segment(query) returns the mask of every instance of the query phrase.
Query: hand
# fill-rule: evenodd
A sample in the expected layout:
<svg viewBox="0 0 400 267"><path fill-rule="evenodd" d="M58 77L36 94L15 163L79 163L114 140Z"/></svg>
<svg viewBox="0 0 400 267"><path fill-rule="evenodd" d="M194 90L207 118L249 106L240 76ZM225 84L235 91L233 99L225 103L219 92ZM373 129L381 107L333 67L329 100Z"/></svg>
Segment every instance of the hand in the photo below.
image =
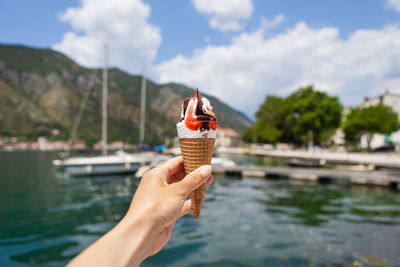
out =
<svg viewBox="0 0 400 267"><path fill-rule="evenodd" d="M213 181L211 174L211 166L207 165L200 167L186 176L184 170L182 157L176 157L149 171L144 174L134 196L129 209L125 217L114 228L71 261L67 266L138 266L143 260L159 251L170 239L173 227L177 219L191 211L191 200L186 200L189 194L203 183L211 184Z"/></svg>
<svg viewBox="0 0 400 267"><path fill-rule="evenodd" d="M182 157L178 157L168 161L144 174L138 187L126 216L124 220L131 221L139 221L144 220L147 224L151 225L152 231L151 237L147 241L148 256L155 254L167 243L171 236L172 230L177 219L191 211L192 207L190 199L186 200L189 194L204 182L208 185L214 181L211 175L211 166L207 165L199 168L185 177L185 174Z"/></svg>

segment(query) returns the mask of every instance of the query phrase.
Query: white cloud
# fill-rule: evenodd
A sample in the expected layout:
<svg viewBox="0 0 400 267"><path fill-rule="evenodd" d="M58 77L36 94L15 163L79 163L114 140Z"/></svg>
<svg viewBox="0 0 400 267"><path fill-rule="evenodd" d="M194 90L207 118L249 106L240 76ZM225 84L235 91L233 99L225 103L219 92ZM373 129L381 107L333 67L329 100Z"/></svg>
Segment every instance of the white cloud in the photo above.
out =
<svg viewBox="0 0 400 267"><path fill-rule="evenodd" d="M97 67L103 64L103 43L107 42L109 46L109 59L110 65L115 65L132 72L141 72L144 64L150 65L156 56L157 50L161 42L161 38L160 29L147 23L151 11L149 5L145 4L140 0L102 0L100 4L98 0L81 0L81 6L69 8L61 16L62 21L70 23L74 30L69 32L65 33L61 42L52 46L53 48L62 52L70 56L79 63L89 67Z"/></svg>
<svg viewBox="0 0 400 267"><path fill-rule="evenodd" d="M253 11L253 5L251 0L191 0L198 12L212 16L210 17L209 24L211 28L223 31L237 31L241 30L243 26L241 21L250 17Z"/></svg>
<svg viewBox="0 0 400 267"><path fill-rule="evenodd" d="M211 45L195 50L193 56L189 57L178 55L173 59L163 62L156 67L160 81L165 82L175 81L186 84L218 97L226 102L252 116L268 94L286 95L299 87L314 84L317 88L339 96L344 104L354 104L360 102L365 95L376 95L381 93L387 88L395 92L400 92L400 28L395 25L387 26L380 30L357 30L344 40L339 37L339 30L335 27L316 29L312 28L304 22L301 22L277 36L265 38L263 28L251 33L242 33L232 40L232 44L216 46Z"/></svg>
<svg viewBox="0 0 400 267"><path fill-rule="evenodd" d="M387 0L387 5L391 8L399 12L400 12L400 0Z"/></svg>
<svg viewBox="0 0 400 267"><path fill-rule="evenodd" d="M282 14L278 14L273 20L269 20L265 17L262 17L261 20L261 28L267 30L275 28L280 25L280 24L284 22L285 18L286 17Z"/></svg>

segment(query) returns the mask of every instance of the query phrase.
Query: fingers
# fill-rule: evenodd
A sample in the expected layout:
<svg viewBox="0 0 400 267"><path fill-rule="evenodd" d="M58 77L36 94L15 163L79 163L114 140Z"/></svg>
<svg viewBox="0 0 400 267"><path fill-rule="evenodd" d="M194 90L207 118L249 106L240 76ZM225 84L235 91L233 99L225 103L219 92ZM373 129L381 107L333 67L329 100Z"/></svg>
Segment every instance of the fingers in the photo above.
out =
<svg viewBox="0 0 400 267"><path fill-rule="evenodd" d="M170 159L158 167L156 168L161 168L165 173L166 177L169 177L174 175L184 170L183 160L181 156Z"/></svg>
<svg viewBox="0 0 400 267"><path fill-rule="evenodd" d="M189 199L185 201L180 214L179 218L185 215L191 211L192 210L192 206L191 199ZM214 178L212 175L207 179L206 184L208 185L212 184L214 180ZM204 201L205 199L205 195L203 200Z"/></svg>
<svg viewBox="0 0 400 267"><path fill-rule="evenodd" d="M191 211L192 209L191 199L189 199L185 201L179 217L181 217L185 215Z"/></svg>
<svg viewBox="0 0 400 267"><path fill-rule="evenodd" d="M167 185L172 182L170 180L183 171L184 173L184 168L183 161L181 156L179 156L171 159L156 167L147 172L143 176L143 177L147 177L152 178L148 180L154 181L159 184ZM150 174L148 175L146 176L146 174Z"/></svg>
<svg viewBox="0 0 400 267"><path fill-rule="evenodd" d="M166 175L165 180L166 184L171 184L179 181L183 179L186 175L184 168L183 160L182 157L176 157L166 162L158 167L164 171ZM213 178L211 182L206 184L211 184L213 180Z"/></svg>
<svg viewBox="0 0 400 267"><path fill-rule="evenodd" d="M167 183L169 184L177 182L183 179L186 175L184 171L183 171L179 173L178 173L173 176L172 176L167 179ZM211 175L206 181L206 185L209 185L213 183L214 181L214 177Z"/></svg>
<svg viewBox="0 0 400 267"><path fill-rule="evenodd" d="M173 175L166 178L166 180L167 184L171 184L181 180L186 176L186 174L184 170L184 169L180 171Z"/></svg>
<svg viewBox="0 0 400 267"><path fill-rule="evenodd" d="M207 182L207 180L211 175L212 169L210 165L203 165L190 173L183 179L180 181L172 185L173 186L179 191L179 193L186 197L188 194L200 186L202 183Z"/></svg>
<svg viewBox="0 0 400 267"><path fill-rule="evenodd" d="M189 199L185 201L180 214L179 218L185 215L191 211L192 209L192 204L191 199ZM208 181L211 181L211 184L214 179L212 176L210 176L207 182L208 184ZM204 195L203 202L205 201L205 197Z"/></svg>
<svg viewBox="0 0 400 267"><path fill-rule="evenodd" d="M213 183L214 181L214 177L211 175L207 180L206 184L207 186Z"/></svg>

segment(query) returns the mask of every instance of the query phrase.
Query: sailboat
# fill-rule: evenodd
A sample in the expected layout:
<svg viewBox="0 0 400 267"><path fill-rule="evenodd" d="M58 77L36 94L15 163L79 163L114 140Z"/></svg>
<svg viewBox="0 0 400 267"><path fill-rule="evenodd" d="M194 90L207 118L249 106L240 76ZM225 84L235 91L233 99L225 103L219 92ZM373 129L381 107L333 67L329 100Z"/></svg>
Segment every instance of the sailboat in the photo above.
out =
<svg viewBox="0 0 400 267"><path fill-rule="evenodd" d="M88 157L73 157L61 160L54 160L52 165L63 167L68 174L73 176L92 175L118 174L129 173L134 173L142 166L148 165L154 158L154 155L146 153L133 154L129 154L119 150L115 155L108 155L107 146L107 116L108 82L107 53L107 46L105 43L104 52L104 63L102 79L102 156ZM143 73L141 91L141 114L140 137L140 141L144 143L144 130L145 102L146 80ZM80 108L77 119L78 125L84 109ZM76 134L77 125L74 124L72 136ZM84 97L83 101L87 101L87 97Z"/></svg>

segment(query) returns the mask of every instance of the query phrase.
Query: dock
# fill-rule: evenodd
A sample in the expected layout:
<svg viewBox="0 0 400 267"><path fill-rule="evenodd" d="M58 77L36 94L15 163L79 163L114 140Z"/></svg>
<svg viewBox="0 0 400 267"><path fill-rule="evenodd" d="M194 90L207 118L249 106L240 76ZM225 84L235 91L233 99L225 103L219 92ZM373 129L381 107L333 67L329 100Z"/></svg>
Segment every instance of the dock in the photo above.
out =
<svg viewBox="0 0 400 267"><path fill-rule="evenodd" d="M364 164L366 165L371 164L378 168L385 168L400 169L400 153L395 152L389 153L371 153L349 152L339 152L317 151L312 152L304 151L291 151L269 150L256 150L251 152L252 155L268 157L282 158L289 159L298 159L311 160L318 161L324 159L327 163L338 164Z"/></svg>
<svg viewBox="0 0 400 267"><path fill-rule="evenodd" d="M323 183L329 183L352 184L363 185L384 186L400 190L400 173L391 171L353 171L349 170L327 169L300 168L284 167L278 167L246 165L238 165L233 167L213 166L213 174L219 175L223 175L240 178L244 177L248 177L266 179L287 179Z"/></svg>

